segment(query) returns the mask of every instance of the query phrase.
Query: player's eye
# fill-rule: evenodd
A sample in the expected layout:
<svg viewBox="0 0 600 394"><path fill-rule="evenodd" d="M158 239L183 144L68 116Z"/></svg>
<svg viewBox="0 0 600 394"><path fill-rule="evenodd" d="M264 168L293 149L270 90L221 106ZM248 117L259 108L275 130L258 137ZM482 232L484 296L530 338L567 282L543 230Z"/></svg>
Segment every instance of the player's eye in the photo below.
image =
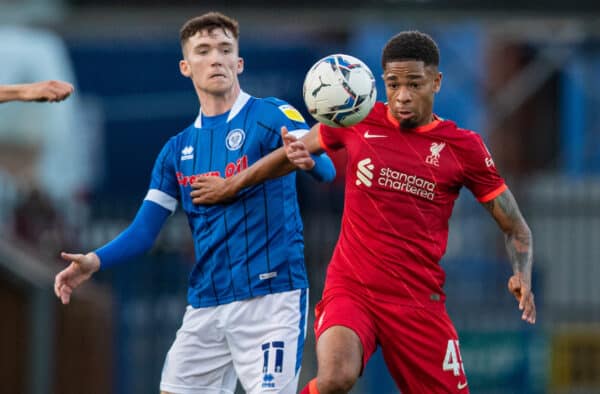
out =
<svg viewBox="0 0 600 394"><path fill-rule="evenodd" d="M224 46L220 48L221 52L221 53L225 54L229 54L233 52L233 48L230 46Z"/></svg>
<svg viewBox="0 0 600 394"><path fill-rule="evenodd" d="M412 89L417 89L421 86L420 85L419 83L412 82L414 83L410 83L409 86Z"/></svg>

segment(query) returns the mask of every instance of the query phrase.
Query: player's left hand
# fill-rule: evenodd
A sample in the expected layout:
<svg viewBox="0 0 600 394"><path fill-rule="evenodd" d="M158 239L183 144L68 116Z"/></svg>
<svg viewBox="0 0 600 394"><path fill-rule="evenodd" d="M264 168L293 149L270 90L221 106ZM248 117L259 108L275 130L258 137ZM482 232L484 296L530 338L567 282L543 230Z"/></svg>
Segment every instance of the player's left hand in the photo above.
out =
<svg viewBox="0 0 600 394"><path fill-rule="evenodd" d="M534 295L531 289L530 281L525 281L521 274L515 274L509 278L508 285L508 289L515 297L519 303L519 310L523 310L522 319L531 324L534 324L536 319L536 309L534 299Z"/></svg>
<svg viewBox="0 0 600 394"><path fill-rule="evenodd" d="M234 195L228 186L226 179L216 176L198 176L191 185L192 189L191 195L193 203L198 205L205 204L211 205L225 202L232 199Z"/></svg>
<svg viewBox="0 0 600 394"><path fill-rule="evenodd" d="M284 126L280 129L285 151L289 161L302 170L311 170L315 166L315 162L303 141L299 140L292 134L288 132L287 128Z"/></svg>
<svg viewBox="0 0 600 394"><path fill-rule="evenodd" d="M67 82L52 80L44 81L27 84L24 90L22 99L25 101L52 102L58 102L63 100L70 96L74 89L73 85Z"/></svg>

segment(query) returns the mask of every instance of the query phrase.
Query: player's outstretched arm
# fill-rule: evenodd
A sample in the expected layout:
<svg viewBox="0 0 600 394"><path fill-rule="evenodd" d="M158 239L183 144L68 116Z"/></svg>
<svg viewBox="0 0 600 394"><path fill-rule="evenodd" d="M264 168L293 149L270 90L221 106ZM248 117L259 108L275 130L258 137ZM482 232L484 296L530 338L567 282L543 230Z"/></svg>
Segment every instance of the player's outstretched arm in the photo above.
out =
<svg viewBox="0 0 600 394"><path fill-rule="evenodd" d="M313 152L322 152L318 137L318 126L314 126L300 141L294 134L288 132L286 127L281 127L281 133L284 146L288 158L296 167L306 171L316 180L320 182L332 182L336 175L335 168L330 158L324 153L319 154L311 153L309 145Z"/></svg>
<svg viewBox="0 0 600 394"><path fill-rule="evenodd" d="M216 176L198 176L191 185L193 189L191 195L193 204L216 204L226 202L234 198L238 192L247 187L252 186L277 177L285 175L295 170L295 166L288 161L283 148L278 148L260 159L246 169L228 178L223 178Z"/></svg>
<svg viewBox="0 0 600 394"><path fill-rule="evenodd" d="M505 235L505 240L507 252L513 268L513 275L509 278L508 285L508 289L515 297L519 303L519 309L523 311L522 315L522 319L533 325L536 319L536 309L534 299L534 295L531 289L532 266L533 262L532 255L532 236L529 227L525 221L511 192L508 189L494 199L483 204L496 221Z"/></svg>
<svg viewBox="0 0 600 394"><path fill-rule="evenodd" d="M0 85L0 102L15 101L36 101L45 102L43 101L56 102L61 101L67 98L74 90L73 85L62 81L51 80L45 81L24 84L4 85Z"/></svg>
<svg viewBox="0 0 600 394"><path fill-rule="evenodd" d="M128 227L114 239L93 252L85 254L73 254L62 252L61 257L71 263L68 267L55 276L54 292L61 300L63 304L69 303L72 291L82 283L89 279L93 273L99 270L101 266L104 269L146 252L151 248L163 225L171 213L171 211L152 201L145 200L138 211L134 220Z"/></svg>
<svg viewBox="0 0 600 394"><path fill-rule="evenodd" d="M56 296L60 299L63 304L68 304L73 290L91 277L93 273L99 270L100 266L100 260L94 251L86 254L74 254L62 252L60 257L69 262L69 266L56 275L54 285L54 289Z"/></svg>
<svg viewBox="0 0 600 394"><path fill-rule="evenodd" d="M323 149L321 148L318 136L318 129L319 125L318 123L312 127L311 130L300 139L298 139L292 134L288 132L287 128L282 127L281 131L285 152L289 161L293 163L298 168L305 170L310 170L314 168L315 162L311 154L319 154L323 152Z"/></svg>
<svg viewBox="0 0 600 394"><path fill-rule="evenodd" d="M297 140L293 135L289 134L286 128L282 127L282 135L284 146L275 150L257 161L249 167L233 176L225 179L220 177L208 176L197 177L192 185L193 190L190 194L194 204L215 204L225 202L234 198L237 193L243 189L263 182L267 180L286 175L298 168L305 169L310 169L314 167L314 160L310 157L311 153L316 154L322 152L318 139L317 125L313 127L301 140Z"/></svg>

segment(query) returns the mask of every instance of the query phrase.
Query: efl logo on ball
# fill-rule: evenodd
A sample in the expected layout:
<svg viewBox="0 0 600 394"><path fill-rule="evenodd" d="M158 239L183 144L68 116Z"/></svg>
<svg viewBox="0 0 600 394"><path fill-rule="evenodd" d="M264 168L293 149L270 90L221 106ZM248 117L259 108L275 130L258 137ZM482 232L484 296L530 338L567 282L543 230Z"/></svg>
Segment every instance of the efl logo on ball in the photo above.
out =
<svg viewBox="0 0 600 394"><path fill-rule="evenodd" d="M361 121L369 114L375 103L377 94L373 74L366 64L354 57L343 54L333 54L325 57L316 62L307 73L303 87L303 97L309 113L318 121L324 124L335 127L344 127L351 126Z"/></svg>

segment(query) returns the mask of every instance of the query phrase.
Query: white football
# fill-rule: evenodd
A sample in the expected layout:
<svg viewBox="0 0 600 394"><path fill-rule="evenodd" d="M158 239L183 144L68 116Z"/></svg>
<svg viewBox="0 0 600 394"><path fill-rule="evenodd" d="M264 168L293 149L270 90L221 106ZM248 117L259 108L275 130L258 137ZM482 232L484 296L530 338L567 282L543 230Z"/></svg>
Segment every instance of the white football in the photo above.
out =
<svg viewBox="0 0 600 394"><path fill-rule="evenodd" d="M325 57L316 62L310 69L306 75L303 87L303 97L309 113L318 121L324 124L335 127L344 127L351 126L363 120L374 106L377 94L373 74L366 64L354 57L344 54L334 54Z"/></svg>

